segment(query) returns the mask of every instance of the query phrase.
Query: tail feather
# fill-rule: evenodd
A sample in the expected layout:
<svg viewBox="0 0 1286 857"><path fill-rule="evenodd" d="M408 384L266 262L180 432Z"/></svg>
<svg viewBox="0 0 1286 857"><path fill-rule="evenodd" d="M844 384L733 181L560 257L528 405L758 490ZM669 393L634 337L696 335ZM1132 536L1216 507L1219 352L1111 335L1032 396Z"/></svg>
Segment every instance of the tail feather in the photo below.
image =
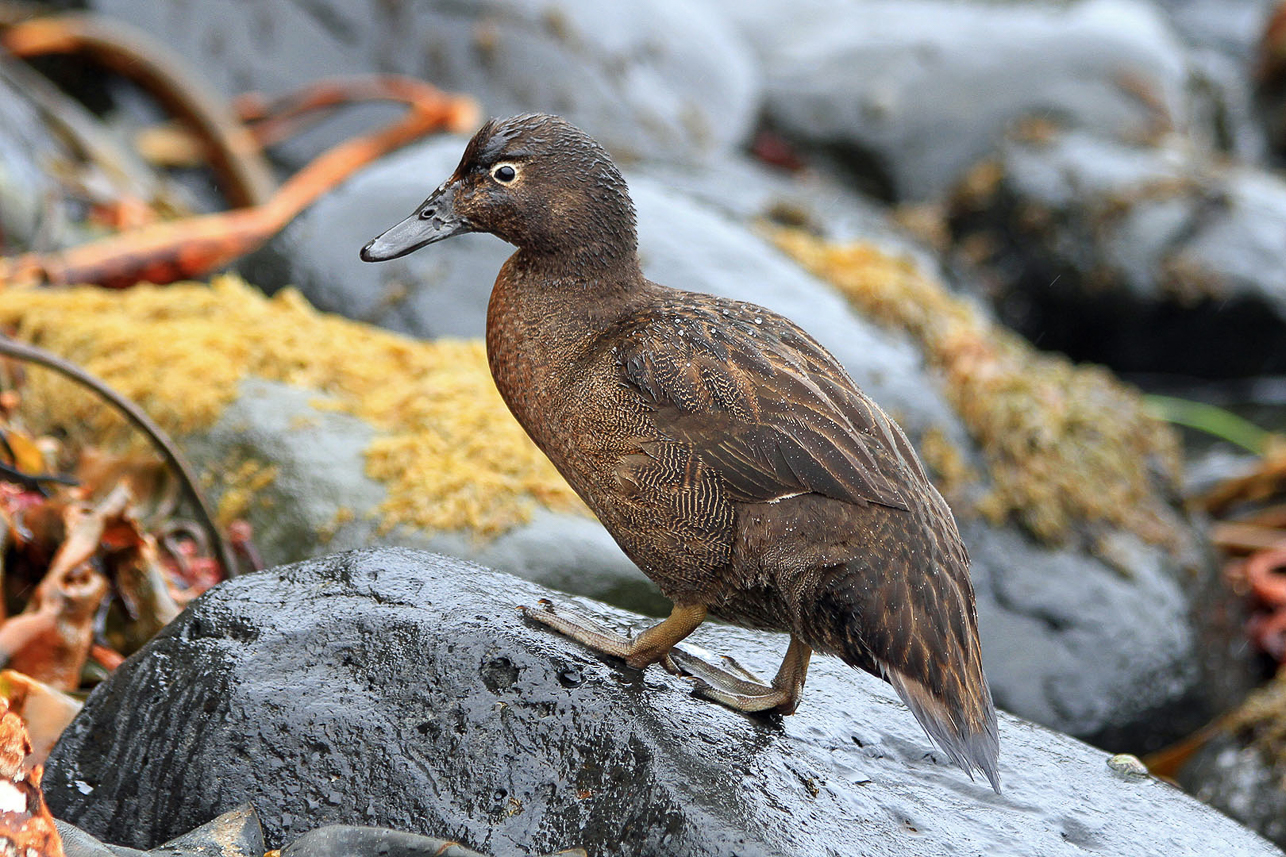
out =
<svg viewBox="0 0 1286 857"><path fill-rule="evenodd" d="M941 553L922 564L898 555L893 572L871 567L872 560L855 560L838 567L819 588L809 623L815 648L839 655L845 662L889 680L929 736L965 773L982 772L997 793L1001 792L998 770L999 743L996 714L982 663L973 592L962 551ZM907 551L904 541L888 539L900 551Z"/></svg>
<svg viewBox="0 0 1286 857"><path fill-rule="evenodd" d="M997 794L1001 793L998 768L999 742L996 714L985 679L980 687L973 688L981 697L973 717L969 716L957 705L950 705L934 695L924 684L881 663L885 678L894 688L930 738L972 779L975 769L983 774Z"/></svg>

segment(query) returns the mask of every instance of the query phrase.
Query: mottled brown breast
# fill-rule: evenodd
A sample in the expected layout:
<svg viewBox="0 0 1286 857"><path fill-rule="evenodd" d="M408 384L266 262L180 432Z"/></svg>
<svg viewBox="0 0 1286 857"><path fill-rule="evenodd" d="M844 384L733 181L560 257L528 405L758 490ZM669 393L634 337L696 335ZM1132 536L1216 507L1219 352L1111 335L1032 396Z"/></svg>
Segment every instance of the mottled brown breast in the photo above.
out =
<svg viewBox="0 0 1286 857"><path fill-rule="evenodd" d="M614 335L621 330L620 320L585 320L578 335L568 335L577 309L564 305L559 291L524 289L510 262L500 274L489 307L487 353L497 387L516 418L631 557L673 600L698 601L720 585L715 570L728 563L734 514L716 474L683 442L666 439L655 424L655 410L621 377ZM559 317L556 337L548 319Z"/></svg>

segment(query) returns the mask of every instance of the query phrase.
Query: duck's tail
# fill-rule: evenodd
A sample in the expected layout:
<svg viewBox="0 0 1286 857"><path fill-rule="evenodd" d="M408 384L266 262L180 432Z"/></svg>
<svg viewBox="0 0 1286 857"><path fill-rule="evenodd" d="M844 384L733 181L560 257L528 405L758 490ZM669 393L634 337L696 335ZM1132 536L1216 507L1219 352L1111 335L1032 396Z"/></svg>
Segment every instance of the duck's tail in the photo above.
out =
<svg viewBox="0 0 1286 857"><path fill-rule="evenodd" d="M998 794L1001 790L998 769L999 743L996 713L982 663L973 593L966 566L962 574L939 568L937 573L890 574L850 564L825 585L816 602L818 611L813 625L826 637L817 641L816 648L836 654L849 664L882 677L893 686L929 736L972 779L975 769L984 775Z"/></svg>
<svg viewBox="0 0 1286 857"><path fill-rule="evenodd" d="M964 696L935 693L924 683L890 666L885 666L885 677L907 705L930 738L947 753L950 758L972 778L974 770L981 771L997 794L1001 793L998 765L999 743L996 715L989 688L980 668L978 674L980 684L963 688Z"/></svg>

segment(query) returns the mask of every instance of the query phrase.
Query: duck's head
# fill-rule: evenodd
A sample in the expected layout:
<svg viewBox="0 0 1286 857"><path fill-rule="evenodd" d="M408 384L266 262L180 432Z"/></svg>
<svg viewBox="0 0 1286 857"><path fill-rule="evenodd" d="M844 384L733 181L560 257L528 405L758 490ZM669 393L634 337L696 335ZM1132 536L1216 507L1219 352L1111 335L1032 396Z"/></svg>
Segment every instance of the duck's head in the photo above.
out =
<svg viewBox="0 0 1286 857"><path fill-rule="evenodd" d="M528 254L580 264L634 264L637 243L634 211L624 179L605 150L589 136L560 117L544 114L528 114L485 124L470 141L455 172L415 212L364 246L360 258L369 262L392 260L427 245L466 232L490 232Z"/></svg>

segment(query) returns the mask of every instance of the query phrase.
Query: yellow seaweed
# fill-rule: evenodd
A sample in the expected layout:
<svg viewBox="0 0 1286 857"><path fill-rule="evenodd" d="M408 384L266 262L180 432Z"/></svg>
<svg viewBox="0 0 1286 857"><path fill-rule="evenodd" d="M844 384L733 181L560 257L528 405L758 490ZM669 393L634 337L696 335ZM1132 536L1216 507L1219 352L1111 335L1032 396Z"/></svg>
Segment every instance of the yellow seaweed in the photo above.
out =
<svg viewBox="0 0 1286 857"><path fill-rule="evenodd" d="M141 405L165 430L180 436L211 427L236 396L241 379L255 376L325 393L327 406L358 416L376 428L376 436L365 452L367 474L385 483L389 496L379 511L385 531L401 524L426 530L467 530L490 537L527 521L537 507L589 513L509 414L491 380L480 340L418 341L315 310L293 289L268 298L235 276L220 276L210 284L180 283L161 288L144 285L120 292L91 287L6 291L0 305L0 326L15 329L18 336L72 360ZM92 438L121 429L120 421L96 398L68 395L68 387L50 373L33 371L26 403L52 423ZM245 510L272 472L241 462L229 463L225 515Z"/></svg>

